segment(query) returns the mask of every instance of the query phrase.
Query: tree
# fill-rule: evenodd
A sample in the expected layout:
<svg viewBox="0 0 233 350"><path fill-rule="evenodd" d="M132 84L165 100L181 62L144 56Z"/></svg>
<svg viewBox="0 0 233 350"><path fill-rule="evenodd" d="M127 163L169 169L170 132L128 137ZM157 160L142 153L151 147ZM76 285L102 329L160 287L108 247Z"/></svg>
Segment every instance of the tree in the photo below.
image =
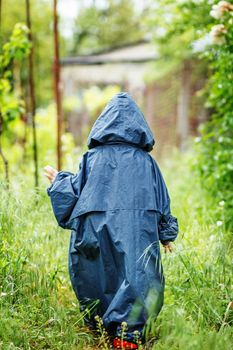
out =
<svg viewBox="0 0 233 350"><path fill-rule="evenodd" d="M80 12L75 22L75 27L73 45L71 52L73 54L83 54L106 49L117 46L134 42L143 39L144 33L141 23L143 14L135 12L133 1L115 0L111 0L106 2L105 6L100 8L95 5L92 5L88 7L84 7Z"/></svg>
<svg viewBox="0 0 233 350"><path fill-rule="evenodd" d="M52 66L53 48L52 43L53 43L52 20L52 5L46 0L37 1L31 1L30 13L33 20L33 30L34 52L34 63L37 74L35 75L36 97L37 105L40 106L45 105L53 99L52 78ZM22 1L10 0L2 1L2 20L1 27L3 42L9 37L16 23L21 22L26 22L25 6L22 6ZM28 68L26 62L21 65L20 74L21 86L26 96L26 91L28 83Z"/></svg>
<svg viewBox="0 0 233 350"><path fill-rule="evenodd" d="M198 39L203 38L207 32L207 28L211 21L209 14L211 7L209 1L199 0L200 1L192 0L175 1L169 0L156 0L152 6L150 11L147 16L146 21L148 27L151 33L155 43L159 50L161 58L161 61L157 64L163 64L163 68L162 72L166 73L171 69L177 69L181 67L184 61L197 57L195 43Z"/></svg>
<svg viewBox="0 0 233 350"><path fill-rule="evenodd" d="M30 43L28 39L28 28L23 24L16 24L10 37L8 42L3 45L2 53L0 56L0 155L2 158L5 168L5 176L8 183L9 181L8 162L5 155L4 155L1 142L3 133L7 131L10 123L12 121L20 116L24 110L24 103L20 95L17 94L13 87L13 70L15 61L20 64L29 53L30 51Z"/></svg>

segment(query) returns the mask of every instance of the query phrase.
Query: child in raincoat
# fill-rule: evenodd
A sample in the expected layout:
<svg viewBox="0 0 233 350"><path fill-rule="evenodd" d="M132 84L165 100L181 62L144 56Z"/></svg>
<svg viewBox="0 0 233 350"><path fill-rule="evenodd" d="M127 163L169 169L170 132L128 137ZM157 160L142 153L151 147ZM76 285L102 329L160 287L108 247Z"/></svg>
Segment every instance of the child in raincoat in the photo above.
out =
<svg viewBox="0 0 233 350"><path fill-rule="evenodd" d="M154 145L153 135L142 113L132 98L126 92L117 94L112 98L94 124L89 135L87 143L89 150L83 155L79 170L76 174L64 171L57 171L49 166L45 167L46 175L52 183L47 190L51 200L53 211L58 223L62 228L71 230L69 254L69 271L72 285L77 297L86 322L90 325L96 326L96 316L101 317L106 330L114 337L113 346L120 348L137 348L137 341L141 338L148 318L155 320L163 305L164 287L164 278L160 252L160 241L164 246L166 251L171 251L171 242L175 240L178 233L177 219L171 215L169 194L157 163L149 154ZM125 327L122 334L122 323Z"/></svg>

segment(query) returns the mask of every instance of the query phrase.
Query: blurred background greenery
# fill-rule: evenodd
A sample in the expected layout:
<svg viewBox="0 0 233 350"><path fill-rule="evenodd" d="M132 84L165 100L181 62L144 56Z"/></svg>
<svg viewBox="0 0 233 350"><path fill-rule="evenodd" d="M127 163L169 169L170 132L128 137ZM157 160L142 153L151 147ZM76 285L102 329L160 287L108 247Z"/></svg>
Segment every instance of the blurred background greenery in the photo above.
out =
<svg viewBox="0 0 233 350"><path fill-rule="evenodd" d="M232 271L233 161L233 1L197 0L128 0L58 0L59 36L62 107L62 168L76 172L81 155L86 149L86 139L92 125L109 99L118 91L127 90L137 101L154 133L157 143L152 155L158 159L166 178L171 195L174 213L180 221L181 231L174 254L164 257L167 285L164 310L153 327L146 346L150 349L232 349L233 293ZM1 307L0 344L1 349L81 349L88 346L92 348L95 340L83 325L76 301L69 286L66 263L67 234L57 228L46 195L47 182L43 177L43 167L48 164L57 167L57 111L54 96L53 66L54 62L53 25L54 21L53 0L1 0L0 5L0 156L1 199L0 204L0 303ZM35 123L39 179L39 186L34 190L34 158L33 119ZM31 52L34 66L35 116L32 109L29 60ZM26 4L30 4L31 38L28 26Z"/></svg>

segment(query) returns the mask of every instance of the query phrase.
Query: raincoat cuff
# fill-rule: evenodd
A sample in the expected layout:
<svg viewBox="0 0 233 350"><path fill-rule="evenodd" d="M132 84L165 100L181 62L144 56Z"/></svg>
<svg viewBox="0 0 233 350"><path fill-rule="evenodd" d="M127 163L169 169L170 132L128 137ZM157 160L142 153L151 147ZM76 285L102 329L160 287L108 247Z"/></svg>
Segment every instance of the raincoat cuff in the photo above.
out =
<svg viewBox="0 0 233 350"><path fill-rule="evenodd" d="M66 177L68 176L72 176L73 174L73 173L66 171L59 171L56 176L54 180L51 184L47 189L47 193L49 197L50 195L50 193L54 185L57 181L61 180Z"/></svg>
<svg viewBox="0 0 233 350"><path fill-rule="evenodd" d="M159 224L159 238L161 242L163 244L162 242L171 242L175 240L177 236L178 232L178 223L177 218L169 214L170 215L162 216L162 217Z"/></svg>
<svg viewBox="0 0 233 350"><path fill-rule="evenodd" d="M160 241L162 245L167 245L171 242L169 241L164 241L162 240Z"/></svg>

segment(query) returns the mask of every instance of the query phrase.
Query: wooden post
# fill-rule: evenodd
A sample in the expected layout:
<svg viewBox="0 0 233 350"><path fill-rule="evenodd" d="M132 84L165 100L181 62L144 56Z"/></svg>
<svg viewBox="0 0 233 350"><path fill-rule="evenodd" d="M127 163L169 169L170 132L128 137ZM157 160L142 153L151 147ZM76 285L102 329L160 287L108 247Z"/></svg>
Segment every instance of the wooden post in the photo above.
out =
<svg viewBox="0 0 233 350"><path fill-rule="evenodd" d="M39 183L38 168L38 150L37 145L36 124L35 120L36 110L36 99L35 94L34 73L34 55L33 38L31 22L30 9L30 0L26 0L26 13L27 25L29 29L29 32L28 37L31 43L31 50L29 56L29 83L30 105L30 110L32 118L33 141L33 148L34 170L34 174L35 188L38 188Z"/></svg>
<svg viewBox="0 0 233 350"><path fill-rule="evenodd" d="M57 169L61 171L62 163L62 156L61 144L62 122L62 116L61 95L61 90L60 73L59 52L59 47L58 26L57 4L57 0L53 0L53 22L54 44L54 62L53 66L54 78L54 89L56 105L57 119Z"/></svg>
<svg viewBox="0 0 233 350"><path fill-rule="evenodd" d="M181 81L179 98L178 102L177 119L177 127L178 145L181 151L185 151L188 137L189 135L189 105L191 90L191 74L190 63L186 62L183 67L181 73Z"/></svg>
<svg viewBox="0 0 233 350"><path fill-rule="evenodd" d="M9 165L8 161L3 152L2 146L2 142L3 124L3 117L0 110L0 156L2 159L4 167L5 173L6 185L9 190ZM2 44L2 35L1 31L2 27L2 0L0 0L0 41Z"/></svg>
<svg viewBox="0 0 233 350"><path fill-rule="evenodd" d="M155 84L148 84L145 89L144 97L145 99L145 115L147 119L149 125L152 130L153 130L154 123L155 117L155 111L156 93L156 88Z"/></svg>
<svg viewBox="0 0 233 350"><path fill-rule="evenodd" d="M0 30L1 32L2 24L2 0L0 0Z"/></svg>

